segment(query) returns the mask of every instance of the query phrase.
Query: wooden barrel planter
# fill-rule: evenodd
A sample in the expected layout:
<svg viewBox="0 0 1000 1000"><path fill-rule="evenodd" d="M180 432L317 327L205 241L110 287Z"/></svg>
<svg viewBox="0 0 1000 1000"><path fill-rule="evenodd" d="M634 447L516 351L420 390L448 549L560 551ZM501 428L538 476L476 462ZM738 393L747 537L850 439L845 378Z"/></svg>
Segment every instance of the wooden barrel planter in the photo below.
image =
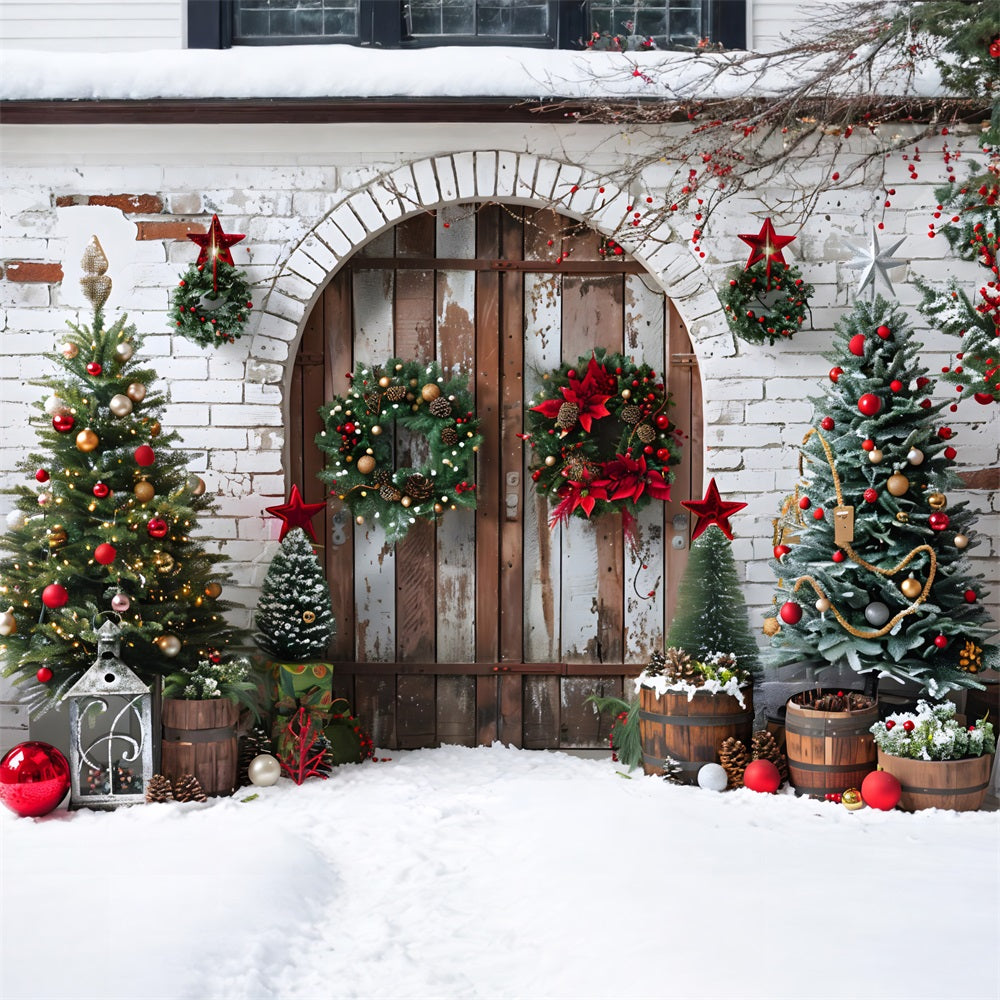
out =
<svg viewBox="0 0 1000 1000"><path fill-rule="evenodd" d="M718 762L718 746L728 737L735 737L749 746L751 742L754 716L751 687L741 689L744 706L732 695L698 690L689 702L688 693L668 691L660 695L651 688L641 686L639 720L644 772L648 775L662 775L664 758L670 756L680 764L679 780L687 784L696 784L698 771L705 763Z"/></svg>
<svg viewBox="0 0 1000 1000"><path fill-rule="evenodd" d="M789 781L797 794L822 798L828 793L842 792L847 788L860 786L865 776L876 768L876 748L870 727L879 720L877 702L861 710L829 712L812 709L796 700L813 695L813 691L791 697L786 705L785 726L785 749L789 772Z"/></svg>
<svg viewBox="0 0 1000 1000"><path fill-rule="evenodd" d="M974 811L980 808L989 786L993 763L993 755L947 761L929 761L898 757L887 754L880 749L878 753L878 767L899 779L902 789L899 807L907 811L935 808L959 811Z"/></svg>
<svg viewBox="0 0 1000 1000"><path fill-rule="evenodd" d="M173 782L185 774L193 774L202 786L207 795L227 795L233 793L237 776L237 725L239 713L238 707L231 699L223 698L201 700L163 699L163 729L161 763L161 772Z"/></svg>

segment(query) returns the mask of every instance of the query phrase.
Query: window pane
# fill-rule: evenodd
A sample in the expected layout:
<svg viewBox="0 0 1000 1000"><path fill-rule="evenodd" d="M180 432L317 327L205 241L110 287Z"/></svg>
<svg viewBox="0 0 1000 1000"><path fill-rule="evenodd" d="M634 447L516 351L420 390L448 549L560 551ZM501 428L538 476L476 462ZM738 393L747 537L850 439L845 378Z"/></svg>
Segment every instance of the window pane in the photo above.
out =
<svg viewBox="0 0 1000 1000"><path fill-rule="evenodd" d="M441 35L495 36L542 36L548 32L548 3L543 0L410 0L412 32L416 36Z"/></svg>
<svg viewBox="0 0 1000 1000"><path fill-rule="evenodd" d="M356 36L358 28L358 0L236 0L234 11L234 36L237 41L241 38L290 37L306 39L327 36Z"/></svg>
<svg viewBox="0 0 1000 1000"><path fill-rule="evenodd" d="M602 33L622 35L633 33L644 38L650 35L659 46L676 45L695 46L704 33L701 0L594 0L591 4L591 30Z"/></svg>

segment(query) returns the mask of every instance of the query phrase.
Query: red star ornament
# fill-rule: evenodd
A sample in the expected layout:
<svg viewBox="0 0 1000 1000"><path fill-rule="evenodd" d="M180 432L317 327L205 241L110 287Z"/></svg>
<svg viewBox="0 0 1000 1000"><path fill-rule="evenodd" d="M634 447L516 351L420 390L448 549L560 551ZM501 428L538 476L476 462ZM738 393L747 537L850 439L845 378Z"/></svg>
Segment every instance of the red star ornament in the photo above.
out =
<svg viewBox="0 0 1000 1000"><path fill-rule="evenodd" d="M280 505L268 507L265 511L282 520L279 541L283 540L287 533L295 527L301 527L314 541L318 541L311 520L319 511L325 509L326 503L304 504L297 484L292 486L288 501Z"/></svg>
<svg viewBox="0 0 1000 1000"><path fill-rule="evenodd" d="M796 236L780 236L774 230L771 219L766 218L758 234L739 234L739 238L751 247L751 252L745 268L747 270L760 260L766 260L766 273L769 280L770 274L770 268L772 263L786 264L782 252L782 248L794 240Z"/></svg>
<svg viewBox="0 0 1000 1000"><path fill-rule="evenodd" d="M693 543L713 522L721 529L728 539L733 540L732 531L728 517L749 505L744 502L728 502L722 500L713 477L710 481L703 499L680 501L681 505L696 515L698 519L691 537Z"/></svg>
<svg viewBox="0 0 1000 1000"><path fill-rule="evenodd" d="M188 238L201 248L196 264L203 265L211 260L214 264L217 259L235 267L230 247L245 239L245 234L225 234L217 215L213 215L209 232L205 234L188 234Z"/></svg>

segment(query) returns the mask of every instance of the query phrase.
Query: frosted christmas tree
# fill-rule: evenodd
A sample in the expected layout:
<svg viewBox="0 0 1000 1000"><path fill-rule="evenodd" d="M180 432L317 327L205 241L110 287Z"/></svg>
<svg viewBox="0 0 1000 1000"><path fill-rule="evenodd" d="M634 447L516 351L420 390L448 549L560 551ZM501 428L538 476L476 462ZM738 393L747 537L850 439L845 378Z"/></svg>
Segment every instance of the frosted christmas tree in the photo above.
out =
<svg viewBox="0 0 1000 1000"><path fill-rule="evenodd" d="M951 468L957 456L951 429L936 420L947 402L934 402L927 396L932 384L915 357L920 346L912 342L901 312L880 298L872 304L861 303L838 323L829 388L816 400L814 422L802 447L805 480L786 504L778 526L773 569L778 577L777 616L766 623L779 664L805 660L820 666L845 663L858 673L882 677L916 681L935 698L957 688L978 686L976 675L997 652L985 642L994 632L983 603L982 577L971 575L965 553L978 543L972 528L975 519L966 502L956 502L945 493L961 485Z"/></svg>

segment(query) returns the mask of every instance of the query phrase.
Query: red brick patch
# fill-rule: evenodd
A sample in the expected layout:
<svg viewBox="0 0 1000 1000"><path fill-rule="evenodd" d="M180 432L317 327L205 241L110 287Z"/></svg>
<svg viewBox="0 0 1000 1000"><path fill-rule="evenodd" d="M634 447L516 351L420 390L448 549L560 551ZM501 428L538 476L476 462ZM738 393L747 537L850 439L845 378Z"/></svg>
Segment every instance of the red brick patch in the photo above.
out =
<svg viewBox="0 0 1000 1000"><path fill-rule="evenodd" d="M60 283L63 278L63 271L60 263L29 261L7 261L4 269L6 280L25 283Z"/></svg>
<svg viewBox="0 0 1000 1000"><path fill-rule="evenodd" d="M205 226L196 223L148 221L136 221L137 232L136 241L151 240L183 240L191 233L203 234L208 231Z"/></svg>
<svg viewBox="0 0 1000 1000"><path fill-rule="evenodd" d="M56 202L57 207L67 207L78 205L104 206L117 208L126 214L157 214L163 212L163 202L160 197L148 194L115 194L113 195L67 195L57 197Z"/></svg>

